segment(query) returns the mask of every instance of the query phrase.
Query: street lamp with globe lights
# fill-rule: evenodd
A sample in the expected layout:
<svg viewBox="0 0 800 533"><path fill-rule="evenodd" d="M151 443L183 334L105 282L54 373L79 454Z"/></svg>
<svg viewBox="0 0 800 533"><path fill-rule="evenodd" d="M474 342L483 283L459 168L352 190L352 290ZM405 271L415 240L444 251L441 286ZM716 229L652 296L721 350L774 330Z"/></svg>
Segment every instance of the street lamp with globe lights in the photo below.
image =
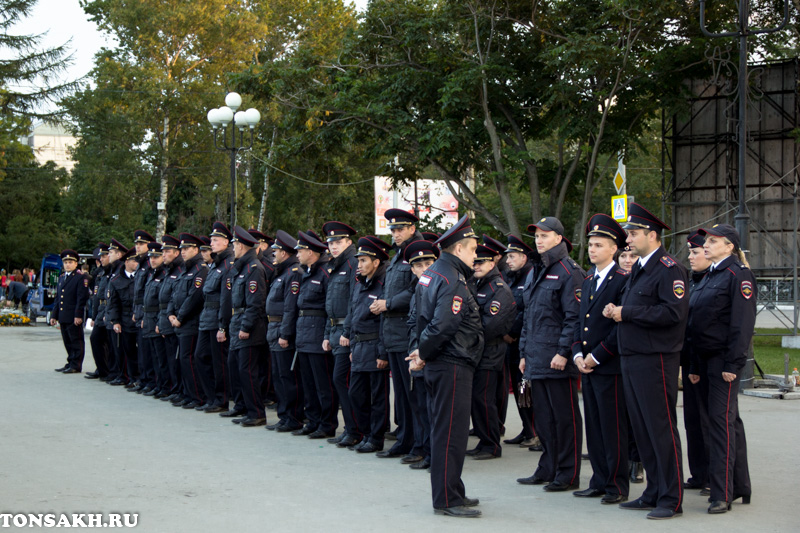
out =
<svg viewBox="0 0 800 533"><path fill-rule="evenodd" d="M230 92L225 99L225 106L209 110L207 114L208 120L212 126L214 137L214 145L217 150L229 152L230 156L230 170L231 186L230 227L232 231L236 221L235 201L236 185L236 154L242 150L252 149L255 126L260 122L261 116L259 111L253 108L241 112L242 97L237 92ZM245 129L249 129L249 142L245 145ZM218 133L222 130L222 136L221 146L218 140ZM237 128L239 132L238 143L236 132Z"/></svg>

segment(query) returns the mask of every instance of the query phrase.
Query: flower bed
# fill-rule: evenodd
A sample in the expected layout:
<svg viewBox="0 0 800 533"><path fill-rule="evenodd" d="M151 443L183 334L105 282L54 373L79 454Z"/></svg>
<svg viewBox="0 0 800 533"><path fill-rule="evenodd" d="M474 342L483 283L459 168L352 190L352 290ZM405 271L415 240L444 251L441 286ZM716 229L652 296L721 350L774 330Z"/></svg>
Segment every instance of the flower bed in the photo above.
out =
<svg viewBox="0 0 800 533"><path fill-rule="evenodd" d="M4 313L0 315L0 326L13 326L30 325L30 319L26 316L16 313Z"/></svg>

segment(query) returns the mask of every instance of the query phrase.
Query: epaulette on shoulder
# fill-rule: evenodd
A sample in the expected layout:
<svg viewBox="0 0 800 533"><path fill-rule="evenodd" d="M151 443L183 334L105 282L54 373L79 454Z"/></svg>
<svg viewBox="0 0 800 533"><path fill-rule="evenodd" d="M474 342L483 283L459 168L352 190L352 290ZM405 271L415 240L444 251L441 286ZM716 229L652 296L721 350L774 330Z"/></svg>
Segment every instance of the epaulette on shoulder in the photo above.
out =
<svg viewBox="0 0 800 533"><path fill-rule="evenodd" d="M586 275L584 279L587 280L591 279L593 277L590 273L589 275Z"/></svg>
<svg viewBox="0 0 800 533"><path fill-rule="evenodd" d="M616 273L624 276L628 276L630 273L627 271L621 268L615 270Z"/></svg>
<svg viewBox="0 0 800 533"><path fill-rule="evenodd" d="M298 267L294 267L293 269L292 267L292 272L294 272L298 271Z"/></svg>
<svg viewBox="0 0 800 533"><path fill-rule="evenodd" d="M740 262L736 262L735 264L742 270L749 270L748 266Z"/></svg>
<svg viewBox="0 0 800 533"><path fill-rule="evenodd" d="M660 260L667 268L671 268L677 264L675 260L670 257L666 255L662 256Z"/></svg>
<svg viewBox="0 0 800 533"><path fill-rule="evenodd" d="M249 266L252 268L256 268L258 263L254 263Z"/></svg>

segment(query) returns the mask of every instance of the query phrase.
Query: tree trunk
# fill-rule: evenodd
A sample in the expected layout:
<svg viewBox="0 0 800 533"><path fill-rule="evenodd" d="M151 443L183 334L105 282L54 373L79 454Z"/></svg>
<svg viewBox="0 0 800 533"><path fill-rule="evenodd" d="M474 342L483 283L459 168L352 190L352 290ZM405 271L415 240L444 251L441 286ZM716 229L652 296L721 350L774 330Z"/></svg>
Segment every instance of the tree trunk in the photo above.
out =
<svg viewBox="0 0 800 533"><path fill-rule="evenodd" d="M265 165L264 178L264 183L258 220L257 229L262 232L264 220L269 187L269 175L270 167ZM271 142L269 151L267 155L267 162L271 164L275 141L277 134L277 129L275 126L273 129Z"/></svg>
<svg viewBox="0 0 800 533"><path fill-rule="evenodd" d="M160 180L159 209L157 209L156 239L160 239L166 233L168 190L168 170L169 160L168 155L169 133L169 116L165 116L164 120L163 145L163 154L162 163L160 171Z"/></svg>

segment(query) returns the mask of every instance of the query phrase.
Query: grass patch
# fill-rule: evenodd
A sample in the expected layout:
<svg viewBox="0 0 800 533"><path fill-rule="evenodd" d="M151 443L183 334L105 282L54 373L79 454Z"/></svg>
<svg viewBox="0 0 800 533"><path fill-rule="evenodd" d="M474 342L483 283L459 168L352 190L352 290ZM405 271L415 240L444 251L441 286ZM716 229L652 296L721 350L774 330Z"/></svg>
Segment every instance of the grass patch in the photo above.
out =
<svg viewBox="0 0 800 533"><path fill-rule="evenodd" d="M790 375L794 368L800 368L800 349L790 349L781 347L781 335L792 335L792 330L785 329L763 328L756 328L756 334L753 339L755 359L765 373L783 375L784 371L784 354L788 353L790 358L789 371ZM757 368L754 372L758 375Z"/></svg>

